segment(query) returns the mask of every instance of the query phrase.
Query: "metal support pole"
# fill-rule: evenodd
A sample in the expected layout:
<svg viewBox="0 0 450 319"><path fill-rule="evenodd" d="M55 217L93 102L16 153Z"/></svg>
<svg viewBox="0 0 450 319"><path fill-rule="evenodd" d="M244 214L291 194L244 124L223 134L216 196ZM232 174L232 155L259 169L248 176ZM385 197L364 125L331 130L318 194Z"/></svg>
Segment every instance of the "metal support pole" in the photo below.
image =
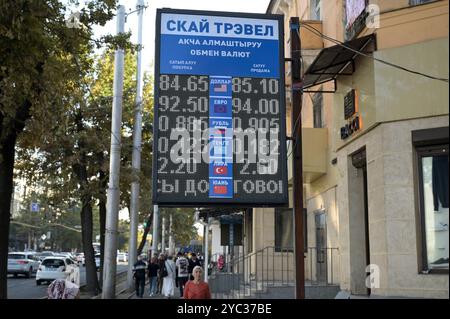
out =
<svg viewBox="0 0 450 319"><path fill-rule="evenodd" d="M173 215L171 212L169 219L169 255L174 255L174 244L173 227Z"/></svg>
<svg viewBox="0 0 450 319"><path fill-rule="evenodd" d="M229 247L230 260L230 264L229 262L230 268L229 270L232 274L234 270L233 264L234 260L234 225L232 221L229 225L229 243L230 249Z"/></svg>
<svg viewBox="0 0 450 319"><path fill-rule="evenodd" d="M204 262L204 281L207 282L208 282L208 275L209 255L209 229L211 218L207 218L207 222L205 226L205 231L204 235L205 243Z"/></svg>
<svg viewBox="0 0 450 319"><path fill-rule="evenodd" d="M118 212L120 192L119 186L120 172L120 158L121 136L122 107L123 89L124 49L117 49L115 53L114 80L113 104L112 109L111 143L110 160L110 167L109 184L107 200L107 212L105 236L105 250L103 276L103 282L102 299L115 299L115 288L117 245ZM116 27L117 29L117 34L124 32L125 16L125 6L118 6Z"/></svg>
<svg viewBox="0 0 450 319"><path fill-rule="evenodd" d="M159 230L159 209L158 205L154 205L153 208L153 223L152 243L152 255L153 255L157 254L158 250Z"/></svg>
<svg viewBox="0 0 450 319"><path fill-rule="evenodd" d="M162 230L161 247L161 251L164 255L166 253L165 250L166 246L165 239L165 232L166 234L165 223L166 225L165 217L162 217L162 224L161 226Z"/></svg>
<svg viewBox="0 0 450 319"><path fill-rule="evenodd" d="M141 48L137 52L137 65L135 111L133 134L132 166L134 177L131 187L130 208L130 227L129 250L127 281L127 286L130 291L134 290L133 273L133 268L134 264L137 260L137 242L138 220L139 204L140 182L139 177L141 165L141 150L142 128L142 77L141 66L142 62L141 53ZM137 44L142 46L142 29L144 5L143 0L137 0L136 8L138 9L138 23Z"/></svg>
<svg viewBox="0 0 450 319"><path fill-rule="evenodd" d="M302 103L302 93L301 48L301 42L299 34L300 24L298 17L291 17L290 22L291 56L291 60L292 100L292 115L291 119L293 143L293 153L292 157L293 171L293 192L295 248L296 299L305 299L304 256L303 217L303 184L302 149L302 121L301 117Z"/></svg>

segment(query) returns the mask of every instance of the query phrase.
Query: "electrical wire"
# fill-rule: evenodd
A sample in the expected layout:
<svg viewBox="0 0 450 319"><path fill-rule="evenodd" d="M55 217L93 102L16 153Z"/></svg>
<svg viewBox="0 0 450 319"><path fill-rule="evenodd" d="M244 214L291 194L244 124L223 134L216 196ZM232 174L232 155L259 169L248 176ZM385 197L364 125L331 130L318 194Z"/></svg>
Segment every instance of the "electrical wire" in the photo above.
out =
<svg viewBox="0 0 450 319"><path fill-rule="evenodd" d="M449 79L445 78L441 78L426 74L406 68L390 62L377 58L373 56L354 49L346 45L342 42L338 40L325 35L321 32L313 27L306 24L301 24L302 27L311 32L342 47L359 55L367 57L372 59L383 64L405 71L410 73L426 77L430 79L436 80L448 83ZM298 29L297 32L300 36Z"/></svg>

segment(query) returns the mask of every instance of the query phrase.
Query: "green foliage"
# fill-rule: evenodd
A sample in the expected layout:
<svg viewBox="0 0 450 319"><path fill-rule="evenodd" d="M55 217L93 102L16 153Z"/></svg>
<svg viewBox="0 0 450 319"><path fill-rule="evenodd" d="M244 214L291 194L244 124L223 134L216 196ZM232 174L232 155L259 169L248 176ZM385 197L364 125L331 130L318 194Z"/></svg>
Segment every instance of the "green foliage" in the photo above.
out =
<svg viewBox="0 0 450 319"><path fill-rule="evenodd" d="M55 199L45 187L40 187L25 196L21 209L17 217L13 221L10 233L11 245L18 249L23 249L29 237L31 241L31 249L35 242L37 247L41 249L45 247L52 250L63 251L82 251L81 238L81 225L80 220L79 207L74 206L70 203L65 203ZM31 212L30 207L32 202L38 203L40 208L39 212ZM50 232L51 234L50 238L43 240L39 237Z"/></svg>
<svg viewBox="0 0 450 319"><path fill-rule="evenodd" d="M54 195L61 202L68 200L76 200L79 204L83 196L91 196L94 200L93 205L101 199L105 200L106 189L109 167L109 155L111 132L111 109L113 92L114 64L114 52L106 51L99 56L91 58L93 66L91 72L82 80L80 88L72 88L80 91L81 98L64 112L59 114L59 118L54 124L47 127L47 132L42 132L40 141L34 140L34 144L30 148L33 132L25 131L19 143L17 171L19 175L28 179L30 183L36 183L42 179L47 181ZM125 64L122 125L121 170L121 203L122 207L128 206L130 194L130 183L138 177L141 181L141 209L146 215L151 204L151 158L152 136L148 123L152 123L153 96L152 79L146 74L144 78L143 95L143 129L141 165L141 173L137 176L131 168L131 163L133 147L132 132L134 121L136 74L136 56L127 52L125 56ZM79 163L83 163L87 169L87 174L82 181L73 170ZM99 230L94 227L94 234L99 234ZM94 213L99 211L95 208Z"/></svg>
<svg viewBox="0 0 450 319"><path fill-rule="evenodd" d="M166 229L169 230L169 218L172 214L173 229L173 233L175 238L175 242L176 246L185 246L189 245L192 239L197 239L197 229L193 226L194 222L194 211L190 208L161 208L160 211L162 216L166 217L167 226Z"/></svg>

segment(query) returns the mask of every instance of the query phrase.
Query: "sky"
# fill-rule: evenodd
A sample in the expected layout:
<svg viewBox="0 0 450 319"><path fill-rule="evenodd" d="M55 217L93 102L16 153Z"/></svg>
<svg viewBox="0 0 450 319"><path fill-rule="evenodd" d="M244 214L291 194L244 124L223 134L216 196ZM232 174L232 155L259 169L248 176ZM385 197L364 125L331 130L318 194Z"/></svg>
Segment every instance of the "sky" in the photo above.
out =
<svg viewBox="0 0 450 319"><path fill-rule="evenodd" d="M270 0L226 0L222 1L216 0L143 0L147 7L144 12L143 25L143 39L142 66L144 71L153 72L154 49L155 37L155 21L156 9L163 8L201 10L216 11L241 12L258 13L265 13L269 4ZM137 13L131 13L127 18L125 26L125 31L132 31L131 42L137 43ZM96 38L106 34L116 34L116 21L114 18L103 27L98 27L94 28ZM120 0L119 3L125 6L125 12L135 11L137 0Z"/></svg>

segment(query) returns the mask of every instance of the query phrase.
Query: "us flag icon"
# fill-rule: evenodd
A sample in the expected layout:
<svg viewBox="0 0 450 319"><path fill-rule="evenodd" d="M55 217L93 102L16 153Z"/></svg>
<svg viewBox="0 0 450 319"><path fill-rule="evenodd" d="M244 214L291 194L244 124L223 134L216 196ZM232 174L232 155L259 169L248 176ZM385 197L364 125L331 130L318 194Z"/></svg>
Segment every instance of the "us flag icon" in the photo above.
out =
<svg viewBox="0 0 450 319"><path fill-rule="evenodd" d="M227 92L227 85L225 84L214 84L213 91L216 92Z"/></svg>

